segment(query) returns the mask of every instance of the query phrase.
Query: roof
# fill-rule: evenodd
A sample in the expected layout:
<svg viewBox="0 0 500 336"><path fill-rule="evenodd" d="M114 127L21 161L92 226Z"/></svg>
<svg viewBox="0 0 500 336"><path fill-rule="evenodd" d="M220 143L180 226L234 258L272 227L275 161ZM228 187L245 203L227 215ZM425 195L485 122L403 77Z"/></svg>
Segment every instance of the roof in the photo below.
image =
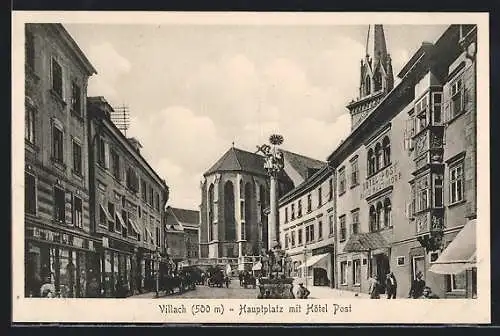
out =
<svg viewBox="0 0 500 336"><path fill-rule="evenodd" d="M314 188L318 185L322 183L323 181L331 176L331 167L326 164L323 167L299 185L294 188L287 193L280 197L279 202L279 206L285 205L306 193L310 191L310 189Z"/></svg>
<svg viewBox="0 0 500 336"><path fill-rule="evenodd" d="M176 208L169 206L167 208L167 218L166 222L167 226L167 229L171 229L173 226L173 230L182 231L186 228L198 228L200 224L199 219L199 211L187 209Z"/></svg>
<svg viewBox="0 0 500 336"><path fill-rule="evenodd" d="M261 154L249 152L244 150L233 147L231 147L210 169L205 172L204 176L206 176L217 172L240 171L261 175L266 175L266 171L264 168L264 163L265 159ZM311 175L311 169L318 170L322 168L327 163L325 162L302 155L281 149L285 160L305 179Z"/></svg>
<svg viewBox="0 0 500 336"><path fill-rule="evenodd" d="M352 235L346 244L344 248L344 252L362 252L376 249L381 248L389 247L389 245L381 233L377 232L370 232L368 233L361 233Z"/></svg>

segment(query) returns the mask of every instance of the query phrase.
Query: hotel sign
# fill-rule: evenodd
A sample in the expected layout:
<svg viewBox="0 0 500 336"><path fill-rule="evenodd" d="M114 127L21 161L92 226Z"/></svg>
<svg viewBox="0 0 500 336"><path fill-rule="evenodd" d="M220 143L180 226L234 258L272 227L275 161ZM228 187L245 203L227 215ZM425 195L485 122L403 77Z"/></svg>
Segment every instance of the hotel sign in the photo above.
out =
<svg viewBox="0 0 500 336"><path fill-rule="evenodd" d="M393 162L392 164L381 171L372 176L368 178L363 182L362 187L361 199L367 198L388 187L393 185L396 182L401 179L401 172L399 166L397 162Z"/></svg>
<svg viewBox="0 0 500 336"><path fill-rule="evenodd" d="M33 227L30 231L31 231L31 237L38 240L45 241L50 243L54 243L62 245L94 251L96 250L91 240L66 233L53 231L51 230L37 227Z"/></svg>

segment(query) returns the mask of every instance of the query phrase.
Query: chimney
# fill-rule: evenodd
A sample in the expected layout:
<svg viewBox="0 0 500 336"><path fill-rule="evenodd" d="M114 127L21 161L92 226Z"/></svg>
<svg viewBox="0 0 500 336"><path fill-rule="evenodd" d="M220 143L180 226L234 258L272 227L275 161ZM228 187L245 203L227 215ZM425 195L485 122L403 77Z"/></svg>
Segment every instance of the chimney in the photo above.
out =
<svg viewBox="0 0 500 336"><path fill-rule="evenodd" d="M140 148L141 150L142 146L138 140L136 138L132 137L127 139L129 142L134 148L139 154L140 152Z"/></svg>

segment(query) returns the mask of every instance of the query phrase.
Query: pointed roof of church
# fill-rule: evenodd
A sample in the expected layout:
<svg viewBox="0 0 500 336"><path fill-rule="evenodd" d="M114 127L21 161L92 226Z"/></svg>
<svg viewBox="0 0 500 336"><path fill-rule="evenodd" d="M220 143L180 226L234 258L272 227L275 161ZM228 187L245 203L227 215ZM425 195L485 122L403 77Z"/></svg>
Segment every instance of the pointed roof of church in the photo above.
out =
<svg viewBox="0 0 500 336"><path fill-rule="evenodd" d="M373 61L372 63L375 68L380 60L385 61L388 55L383 25L381 24L376 24L374 25L369 25L368 29L366 49L366 56L371 56Z"/></svg>
<svg viewBox="0 0 500 336"><path fill-rule="evenodd" d="M252 174L265 175L266 171L264 168L264 158L261 154L249 152L244 150L233 147L231 147L212 167L205 172L204 176L206 176L218 172L241 171ZM311 158L306 156L291 152L287 150L281 149L283 153L285 161L291 166L304 178L306 178L311 175L311 171L315 171L322 168L326 163L326 162Z"/></svg>

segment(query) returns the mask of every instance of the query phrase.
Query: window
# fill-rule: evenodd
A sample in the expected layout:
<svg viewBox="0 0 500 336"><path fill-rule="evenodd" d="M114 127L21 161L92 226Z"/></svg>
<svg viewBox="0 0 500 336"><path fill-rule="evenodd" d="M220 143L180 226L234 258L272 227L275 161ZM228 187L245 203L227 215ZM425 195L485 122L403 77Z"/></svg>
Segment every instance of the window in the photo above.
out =
<svg viewBox="0 0 500 336"><path fill-rule="evenodd" d="M415 115L417 119L417 127L418 125L416 132L417 133L421 131L427 127L428 123L428 98L427 94L422 97L420 101L415 104Z"/></svg>
<svg viewBox="0 0 500 336"><path fill-rule="evenodd" d="M318 207L321 207L322 205L322 189L320 186L318 189Z"/></svg>
<svg viewBox="0 0 500 336"><path fill-rule="evenodd" d="M300 217L302 216L302 200L298 200L297 211L297 216Z"/></svg>
<svg viewBox="0 0 500 336"><path fill-rule="evenodd" d="M319 220L318 223L318 240L321 240L323 235L321 234L323 233L322 220Z"/></svg>
<svg viewBox="0 0 500 336"><path fill-rule="evenodd" d="M338 173L339 179L339 194L343 194L345 192L346 188L346 184L345 169L343 166L342 168L340 168Z"/></svg>
<svg viewBox="0 0 500 336"><path fill-rule="evenodd" d="M312 209L312 198L311 194L308 194L307 199L307 210L309 213Z"/></svg>
<svg viewBox="0 0 500 336"><path fill-rule="evenodd" d="M71 111L79 116L83 115L82 114L81 101L81 90L79 86L73 80L72 85L71 108Z"/></svg>
<svg viewBox="0 0 500 336"><path fill-rule="evenodd" d="M26 29L26 24L25 26L25 62L28 67L32 70L36 69L35 68L35 51L34 40L34 36L32 32Z"/></svg>
<svg viewBox="0 0 500 336"><path fill-rule="evenodd" d="M448 291L465 291L466 289L466 273L465 271L461 272L462 273L447 276L448 287Z"/></svg>
<svg viewBox="0 0 500 336"><path fill-rule="evenodd" d="M51 67L52 73L52 90L61 98L63 97L63 93L62 74L62 68L60 64L54 59L52 59L52 69Z"/></svg>
<svg viewBox="0 0 500 336"><path fill-rule="evenodd" d="M434 174L436 175L433 175L433 191L434 189L433 195L434 207L437 208L443 207L443 175L438 174Z"/></svg>
<svg viewBox="0 0 500 336"><path fill-rule="evenodd" d="M358 234L359 232L359 210L356 210L352 211L352 234Z"/></svg>
<svg viewBox="0 0 500 336"><path fill-rule="evenodd" d="M61 129L55 125L53 125L53 131L52 129L53 137L53 157L55 161L62 163L64 158L63 147L63 133Z"/></svg>
<svg viewBox="0 0 500 336"><path fill-rule="evenodd" d="M295 204L293 204L295 203L291 204L291 220L294 220L295 218Z"/></svg>
<svg viewBox="0 0 500 336"><path fill-rule="evenodd" d="M377 216L377 230L378 230L382 229L385 225L384 218L384 207L382 202L380 201L378 201L376 206Z"/></svg>
<svg viewBox="0 0 500 336"><path fill-rule="evenodd" d="M383 163L384 167L389 165L391 162L391 152L390 141L388 137L386 137L388 136L384 137L382 142L383 152Z"/></svg>
<svg viewBox="0 0 500 336"><path fill-rule="evenodd" d="M291 234L291 246L294 247L295 245L295 231L292 231Z"/></svg>
<svg viewBox="0 0 500 336"><path fill-rule="evenodd" d="M333 179L329 179L328 185L329 189L328 195L328 199L330 202L333 198Z"/></svg>
<svg viewBox="0 0 500 336"><path fill-rule="evenodd" d="M28 106L25 110L25 139L34 145L35 141L35 111L37 111L33 108Z"/></svg>
<svg viewBox="0 0 500 336"><path fill-rule="evenodd" d="M410 186L410 200L406 205L406 214L408 219L413 219L416 208L416 191L415 184L412 183Z"/></svg>
<svg viewBox="0 0 500 336"><path fill-rule="evenodd" d="M288 209L289 208L285 207L284 212L285 213L284 216L284 222L287 223L288 221Z"/></svg>
<svg viewBox="0 0 500 336"><path fill-rule="evenodd" d="M108 230L113 232L114 230L115 232L115 220L113 220L115 217L115 207L113 203L112 202L108 202L108 213L110 214L110 218L108 220Z"/></svg>
<svg viewBox="0 0 500 336"><path fill-rule="evenodd" d="M73 172L81 177L82 173L82 149L80 144L74 140L73 141Z"/></svg>
<svg viewBox="0 0 500 336"><path fill-rule="evenodd" d="M36 180L35 176L25 172L25 213L36 215L37 209L37 195Z"/></svg>
<svg viewBox="0 0 500 336"><path fill-rule="evenodd" d="M145 180L141 180L141 188L142 198L144 202L147 202L147 185Z"/></svg>
<svg viewBox="0 0 500 336"><path fill-rule="evenodd" d="M432 94L432 106L433 112L432 110L433 120L433 124L438 125L442 123L442 92L435 92L433 93Z"/></svg>
<svg viewBox="0 0 500 336"><path fill-rule="evenodd" d="M137 192L139 187L138 184L138 179L137 175L133 169L132 167L128 167L126 177L126 182L127 188L129 188L133 193ZM153 204L152 200L151 203L152 204ZM153 192L153 190L150 191Z"/></svg>
<svg viewBox="0 0 500 336"><path fill-rule="evenodd" d="M430 252L429 255L429 261L430 263L434 262L438 259L439 255L439 252L437 251L433 251L435 252Z"/></svg>
<svg viewBox="0 0 500 336"><path fill-rule="evenodd" d="M397 265L400 266L404 266L405 264L405 257L403 256L398 256L397 259Z"/></svg>
<svg viewBox="0 0 500 336"><path fill-rule="evenodd" d="M340 231L340 241L345 241L347 237L346 226L346 217L347 216L343 215L339 217Z"/></svg>
<svg viewBox="0 0 500 336"><path fill-rule="evenodd" d="M157 211L160 211L160 204L159 193L156 193L155 201L156 205L156 207L155 207Z"/></svg>
<svg viewBox="0 0 500 336"><path fill-rule="evenodd" d="M298 231L298 245L302 245L303 234L303 230L301 227Z"/></svg>
<svg viewBox="0 0 500 336"><path fill-rule="evenodd" d="M385 227L391 227L392 225L392 214L391 201L389 198L385 198L384 201L384 220L383 220Z"/></svg>
<svg viewBox="0 0 500 336"><path fill-rule="evenodd" d="M463 162L450 167L450 204L454 204L463 200Z"/></svg>
<svg viewBox="0 0 500 336"><path fill-rule="evenodd" d="M358 161L356 157L351 163L351 186L354 186L359 184L359 172Z"/></svg>
<svg viewBox="0 0 500 336"><path fill-rule="evenodd" d="M289 235L287 232L284 237L284 243L285 249L288 249L289 245Z"/></svg>
<svg viewBox="0 0 500 336"><path fill-rule="evenodd" d="M55 220L60 222L64 222L65 220L65 192L62 188L54 187L54 197L55 205L54 203L55 216Z"/></svg>
<svg viewBox="0 0 500 336"><path fill-rule="evenodd" d="M370 231L373 232L375 232L379 230L378 225L377 211L374 205L372 205L370 206L369 215Z"/></svg>
<svg viewBox="0 0 500 336"><path fill-rule="evenodd" d="M427 209L429 206L429 193L430 189L429 180L430 176L425 176L416 181L415 185L416 195L416 212L422 211Z"/></svg>
<svg viewBox="0 0 500 336"><path fill-rule="evenodd" d="M123 223L120 223L122 235L125 237L129 236L128 235L127 223L129 222L128 219L128 214L126 210L124 209L122 209L121 214L121 219L123 219Z"/></svg>
<svg viewBox="0 0 500 336"><path fill-rule="evenodd" d="M154 195L153 197L154 191L152 186L150 186L149 189L149 193L148 204L152 206L150 207L153 207L153 201Z"/></svg>
<svg viewBox="0 0 500 336"><path fill-rule="evenodd" d="M110 152L111 160L111 165L112 173L115 178L119 180L121 179L120 159L120 158L116 150L112 149Z"/></svg>
<svg viewBox="0 0 500 336"><path fill-rule="evenodd" d="M241 228L240 239L242 240L246 240L246 226L244 221L242 222L241 223Z"/></svg>
<svg viewBox="0 0 500 336"><path fill-rule="evenodd" d="M329 236L333 235L334 233L334 217L333 215L329 215Z"/></svg>
<svg viewBox="0 0 500 336"><path fill-rule="evenodd" d="M103 168L105 165L105 158L106 144L103 137L99 137L98 141L97 142L97 155L98 161L97 159L98 164L102 166Z"/></svg>
<svg viewBox="0 0 500 336"><path fill-rule="evenodd" d="M107 226L107 221L108 219L106 213L104 209L101 204L101 206L99 208L99 225L105 227Z"/></svg>
<svg viewBox="0 0 500 336"><path fill-rule="evenodd" d="M359 259L355 259L352 264L353 282L354 285L358 285L360 284L361 276L361 260Z"/></svg>
<svg viewBox="0 0 500 336"><path fill-rule="evenodd" d="M368 170L368 174L369 176L374 174L375 172L375 156L373 152L373 149L370 148L368 151L367 157L368 163L367 161Z"/></svg>
<svg viewBox="0 0 500 336"><path fill-rule="evenodd" d="M464 90L462 80L462 78L458 78L455 82L452 83L450 88L451 94L450 109L450 115L449 119L452 119L458 115L463 112L464 106L463 92Z"/></svg>
<svg viewBox="0 0 500 336"><path fill-rule="evenodd" d="M347 285L347 261L342 261L340 264L340 269L341 285Z"/></svg>
<svg viewBox="0 0 500 336"><path fill-rule="evenodd" d="M307 225L305 229L305 240L306 244L312 241L313 239L311 235L312 235L312 227L311 225Z"/></svg>
<svg viewBox="0 0 500 336"><path fill-rule="evenodd" d="M73 224L78 228L82 228L83 226L83 209L82 200L80 197L74 196L73 201Z"/></svg>
<svg viewBox="0 0 500 336"><path fill-rule="evenodd" d="M375 147L375 172L380 170L383 166L383 157L382 148L380 143L377 143Z"/></svg>

